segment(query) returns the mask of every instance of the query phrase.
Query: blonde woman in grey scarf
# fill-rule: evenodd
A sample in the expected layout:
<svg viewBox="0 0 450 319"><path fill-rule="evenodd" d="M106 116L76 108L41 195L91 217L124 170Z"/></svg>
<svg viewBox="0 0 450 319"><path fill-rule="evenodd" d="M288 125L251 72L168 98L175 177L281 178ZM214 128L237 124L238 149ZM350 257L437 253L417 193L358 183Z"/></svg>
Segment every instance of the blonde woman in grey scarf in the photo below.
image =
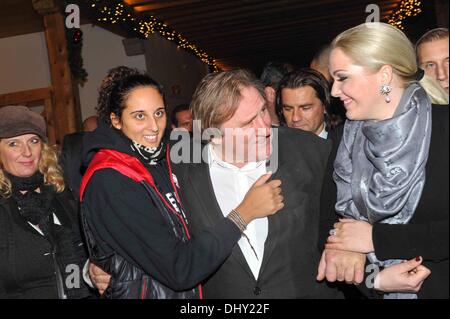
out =
<svg viewBox="0 0 450 319"><path fill-rule="evenodd" d="M376 295L386 299L448 298L448 237L448 107L435 106L431 103L448 104L448 99L437 83L423 74L417 65L413 46L405 35L395 27L382 23L370 23L357 26L338 35L331 44L330 71L334 79L332 95L341 99L346 109L347 120L334 163L333 179L337 190L335 210L341 219L333 225L321 260L318 277L349 282L362 281L354 278L357 269L343 257L341 262L332 261L327 254L338 251L362 256L370 266L365 269L381 271L374 277L374 281L367 280L359 287L371 297Z"/></svg>

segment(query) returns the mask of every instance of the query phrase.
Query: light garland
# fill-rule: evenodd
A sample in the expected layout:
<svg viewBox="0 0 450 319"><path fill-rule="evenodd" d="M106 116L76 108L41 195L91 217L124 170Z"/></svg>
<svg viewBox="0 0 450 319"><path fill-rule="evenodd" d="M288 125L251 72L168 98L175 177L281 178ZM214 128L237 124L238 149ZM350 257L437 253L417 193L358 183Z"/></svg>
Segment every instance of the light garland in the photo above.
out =
<svg viewBox="0 0 450 319"><path fill-rule="evenodd" d="M131 32L136 32L140 37L147 38L156 32L166 39L175 43L179 47L191 52L196 56L204 63L212 66L215 72L218 72L219 68L215 60L204 51L200 49L195 45L191 43L179 33L154 16L151 16L143 18L138 18L131 7L128 6L119 1L90 0L90 7L97 11L97 21L102 23L121 24L128 28Z"/></svg>
<svg viewBox="0 0 450 319"><path fill-rule="evenodd" d="M416 16L422 12L421 5L421 1L415 0L403 0L401 3L391 16L388 21L388 23L404 31L403 21L408 17Z"/></svg>

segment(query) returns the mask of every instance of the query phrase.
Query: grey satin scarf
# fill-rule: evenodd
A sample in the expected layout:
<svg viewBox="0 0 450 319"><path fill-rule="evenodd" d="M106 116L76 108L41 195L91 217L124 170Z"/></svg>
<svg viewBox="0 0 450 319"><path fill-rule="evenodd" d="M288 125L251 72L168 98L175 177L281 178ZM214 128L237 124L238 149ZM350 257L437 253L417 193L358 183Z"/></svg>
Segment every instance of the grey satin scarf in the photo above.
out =
<svg viewBox="0 0 450 319"><path fill-rule="evenodd" d="M378 122L370 121L346 121L343 137L339 147L334 165L334 172L333 177L337 187L337 195L336 212L344 217L367 221L372 224L377 222L393 224L407 224L412 217L419 202L425 182L425 168L428 156L431 133L431 103L424 90L420 85L413 83L406 89L397 108L393 118ZM368 257L371 262L383 267L389 266L400 262L400 260L379 261L373 253L369 253ZM415 294L394 293L385 294L385 298L417 298Z"/></svg>

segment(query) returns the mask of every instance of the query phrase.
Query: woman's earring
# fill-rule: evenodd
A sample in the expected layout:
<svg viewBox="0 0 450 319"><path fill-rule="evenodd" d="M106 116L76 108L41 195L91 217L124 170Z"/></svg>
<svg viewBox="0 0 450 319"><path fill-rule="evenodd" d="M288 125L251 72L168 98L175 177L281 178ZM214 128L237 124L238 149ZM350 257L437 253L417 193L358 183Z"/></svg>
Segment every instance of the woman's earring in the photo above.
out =
<svg viewBox="0 0 450 319"><path fill-rule="evenodd" d="M389 85L384 84L384 85L381 86L380 91L381 95L385 95L385 101L386 103L390 103L391 102L391 98L389 97L389 93L391 93L392 89L393 88Z"/></svg>

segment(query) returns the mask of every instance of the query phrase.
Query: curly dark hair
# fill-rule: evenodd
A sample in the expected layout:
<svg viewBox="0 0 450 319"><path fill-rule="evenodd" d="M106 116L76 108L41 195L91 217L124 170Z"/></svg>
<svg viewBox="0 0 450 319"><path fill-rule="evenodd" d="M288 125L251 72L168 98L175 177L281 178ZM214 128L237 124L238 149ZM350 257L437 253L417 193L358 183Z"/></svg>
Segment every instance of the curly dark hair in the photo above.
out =
<svg viewBox="0 0 450 319"><path fill-rule="evenodd" d="M110 114L113 113L120 118L123 110L126 97L132 90L138 87L146 86L155 87L164 98L162 88L156 81L146 74L136 69L129 68L125 66L120 66L110 70L102 82L99 89L99 95L96 109L98 117L106 122L106 123L111 124Z"/></svg>

